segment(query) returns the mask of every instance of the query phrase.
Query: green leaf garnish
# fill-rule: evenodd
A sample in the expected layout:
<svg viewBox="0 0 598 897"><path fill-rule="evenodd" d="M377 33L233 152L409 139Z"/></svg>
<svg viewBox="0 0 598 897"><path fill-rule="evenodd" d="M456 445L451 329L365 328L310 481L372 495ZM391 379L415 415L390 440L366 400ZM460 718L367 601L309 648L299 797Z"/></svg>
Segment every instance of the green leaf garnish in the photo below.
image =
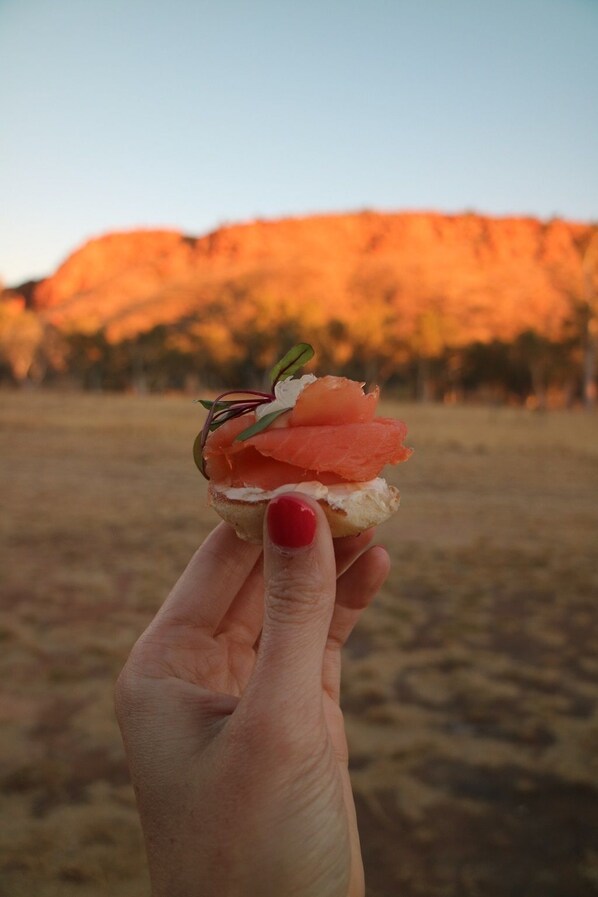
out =
<svg viewBox="0 0 598 897"><path fill-rule="evenodd" d="M198 399L192 401L195 403L201 404L205 409L210 410L214 407L219 410L222 409L227 408L238 403L234 400L221 401L217 401Z"/></svg>
<svg viewBox="0 0 598 897"><path fill-rule="evenodd" d="M205 464L203 456L203 443L202 432L200 432L195 439L193 446L193 458L196 465L204 477L206 477Z"/></svg>
<svg viewBox="0 0 598 897"><path fill-rule="evenodd" d="M250 438L256 434L264 430L278 417L289 410L288 408L283 408L264 415L248 428L235 437L235 441L244 441Z"/></svg>
<svg viewBox="0 0 598 897"><path fill-rule="evenodd" d="M299 343L291 348L277 364L272 369L270 373L270 377L273 389L277 383L281 380L287 379L295 373L314 356L314 351L312 345L305 343Z"/></svg>

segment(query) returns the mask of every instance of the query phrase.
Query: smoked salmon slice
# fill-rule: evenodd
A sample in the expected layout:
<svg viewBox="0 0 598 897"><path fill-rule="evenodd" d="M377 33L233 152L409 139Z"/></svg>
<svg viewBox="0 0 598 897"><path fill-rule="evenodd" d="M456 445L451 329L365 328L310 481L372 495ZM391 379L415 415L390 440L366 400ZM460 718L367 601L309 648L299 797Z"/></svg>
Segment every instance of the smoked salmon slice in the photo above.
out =
<svg viewBox="0 0 598 897"><path fill-rule="evenodd" d="M236 438L256 421L254 412L229 420L209 435L204 450L207 474L214 483L235 486L255 486L268 490L287 484L317 480L327 485L345 482L366 482L378 476L385 465L405 461L412 451L403 444L407 430L404 422L375 416L379 392L364 393L360 383L339 377L328 376L317 379L304 388L291 411L283 414L271 426L243 441Z"/></svg>
<svg viewBox="0 0 598 897"><path fill-rule="evenodd" d="M265 431L247 440L247 445L255 448L261 455L292 464L300 468L332 473L350 482L362 482L374 479L386 464L395 464L407 459L411 452L402 445L406 434L406 427L401 421L379 418L368 423L352 423L341 426L305 426Z"/></svg>
<svg viewBox="0 0 598 897"><path fill-rule="evenodd" d="M368 394L363 393L363 384L343 377L325 376L309 384L300 394L289 418L289 426L334 425L371 422L375 414L379 396L379 388Z"/></svg>
<svg viewBox="0 0 598 897"><path fill-rule="evenodd" d="M266 490L272 490L288 484L310 481L318 481L327 486L347 481L332 473L306 469L260 454L254 447L248 447L242 451L211 457L207 463L208 474L215 483L226 483L233 487L256 487Z"/></svg>

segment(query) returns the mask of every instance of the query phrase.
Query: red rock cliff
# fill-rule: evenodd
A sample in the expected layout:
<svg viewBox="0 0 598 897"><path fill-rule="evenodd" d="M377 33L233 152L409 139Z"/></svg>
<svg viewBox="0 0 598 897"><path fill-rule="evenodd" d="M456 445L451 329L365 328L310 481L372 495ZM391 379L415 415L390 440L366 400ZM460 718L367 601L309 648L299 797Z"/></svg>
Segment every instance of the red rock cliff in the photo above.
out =
<svg viewBox="0 0 598 897"><path fill-rule="evenodd" d="M589 238L590 226L557 220L545 223L531 218L490 218L471 214L450 216L432 213L366 213L308 217L226 226L198 239L170 231L139 231L109 234L92 240L72 254L53 275L36 285L32 305L60 329L93 331L103 327L111 341L135 335L154 326L197 317L209 305L233 294L239 310L246 295L259 295L271 306L283 306L289 314L302 316L311 308L313 327L326 318L354 321L384 307L390 310L408 334L428 315L443 320L444 338L455 343L474 340L508 339L529 328L551 337L558 337L570 313L572 295L582 290L580 260L584 242Z"/></svg>

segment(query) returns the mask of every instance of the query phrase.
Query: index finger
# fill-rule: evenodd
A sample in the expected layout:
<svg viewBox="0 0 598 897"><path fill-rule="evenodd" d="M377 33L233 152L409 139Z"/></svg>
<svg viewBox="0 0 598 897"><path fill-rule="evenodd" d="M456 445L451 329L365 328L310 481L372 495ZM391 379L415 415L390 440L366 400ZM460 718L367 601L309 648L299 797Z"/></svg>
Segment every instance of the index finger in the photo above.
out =
<svg viewBox="0 0 598 897"><path fill-rule="evenodd" d="M239 591L250 574L262 550L262 546L242 541L228 524L221 523L211 533L195 553L158 613L154 624L183 625L205 630L212 633L217 629Z"/></svg>

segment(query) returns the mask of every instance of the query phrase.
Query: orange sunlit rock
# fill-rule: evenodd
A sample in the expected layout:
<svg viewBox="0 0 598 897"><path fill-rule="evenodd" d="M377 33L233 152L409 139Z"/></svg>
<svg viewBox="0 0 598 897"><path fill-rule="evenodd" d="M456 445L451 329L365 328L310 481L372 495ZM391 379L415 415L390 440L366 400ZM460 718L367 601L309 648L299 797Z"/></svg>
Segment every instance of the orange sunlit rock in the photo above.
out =
<svg viewBox="0 0 598 897"><path fill-rule="evenodd" d="M197 239L172 231L139 231L109 234L91 241L72 254L53 275L38 284L32 297L35 308L62 330L93 332L103 327L110 342L132 337L159 324L195 319L214 303L251 322L257 314L262 319L298 318L307 331L336 318L352 330L396 328L398 338L418 341L433 354L440 345L513 338L529 328L550 338L558 338L570 313L571 292L579 289L579 247L590 226L559 221L543 222L530 218L493 219L471 214L450 216L431 213L378 214L368 213L297 218L229 226Z"/></svg>

